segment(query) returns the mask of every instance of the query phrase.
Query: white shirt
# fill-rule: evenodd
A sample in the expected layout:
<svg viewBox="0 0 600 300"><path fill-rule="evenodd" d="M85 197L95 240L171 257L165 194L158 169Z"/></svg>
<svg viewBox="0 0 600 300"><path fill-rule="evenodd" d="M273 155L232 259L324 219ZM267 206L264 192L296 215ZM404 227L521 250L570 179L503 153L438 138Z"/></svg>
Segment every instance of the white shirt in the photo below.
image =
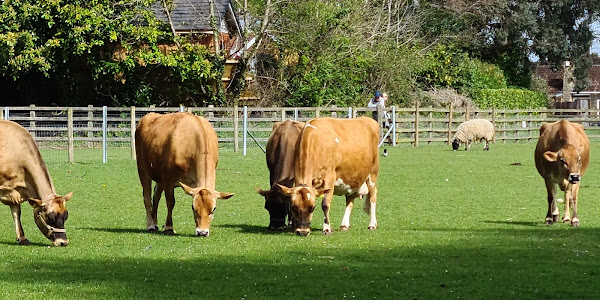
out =
<svg viewBox="0 0 600 300"><path fill-rule="evenodd" d="M368 107L376 107L380 106L382 110L383 109L385 108L385 100L384 98L380 96L381 97L375 98L375 97L370 100L368 104ZM379 101L377 102L374 100L378 99Z"/></svg>

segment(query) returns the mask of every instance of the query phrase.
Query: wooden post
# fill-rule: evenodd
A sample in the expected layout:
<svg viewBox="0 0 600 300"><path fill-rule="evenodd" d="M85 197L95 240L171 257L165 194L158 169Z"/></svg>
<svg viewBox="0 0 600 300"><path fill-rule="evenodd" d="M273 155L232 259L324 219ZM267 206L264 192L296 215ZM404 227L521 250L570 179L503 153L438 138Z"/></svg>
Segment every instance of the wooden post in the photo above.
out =
<svg viewBox="0 0 600 300"><path fill-rule="evenodd" d="M315 118L319 118L320 116L320 109L317 108L315 112Z"/></svg>
<svg viewBox="0 0 600 300"><path fill-rule="evenodd" d="M452 139L452 130L453 112L453 104L450 104L448 118L448 145L449 145L454 141L450 140Z"/></svg>
<svg viewBox="0 0 600 300"><path fill-rule="evenodd" d="M68 160L70 164L74 163L74 151L73 130L73 108L69 107L68 110L68 118L67 122L68 132Z"/></svg>
<svg viewBox="0 0 600 300"><path fill-rule="evenodd" d="M465 107L465 121L468 121L469 119L469 108L467 104Z"/></svg>
<svg viewBox="0 0 600 300"><path fill-rule="evenodd" d="M331 117L333 118L337 118L337 113L336 111L332 111L331 113ZM337 105L332 105L332 108L335 109L337 108Z"/></svg>
<svg viewBox="0 0 600 300"><path fill-rule="evenodd" d="M433 116L433 107L431 106L428 108L430 109L429 114L429 139L428 144L430 144L432 143L433 135L432 130L433 132L433 120L432 122Z"/></svg>
<svg viewBox="0 0 600 300"><path fill-rule="evenodd" d="M87 135L89 139L89 140L87 143L88 148L92 148L93 146L92 137L93 139L93 132L89 130L92 129L93 129L93 105L88 105L88 110L89 108L88 115L88 124L87 122L88 131Z"/></svg>
<svg viewBox="0 0 600 300"><path fill-rule="evenodd" d="M419 139L418 137L419 133L419 102L418 99L415 103L415 122L414 127L415 125L414 142L414 146L417 147L418 147Z"/></svg>
<svg viewBox="0 0 600 300"><path fill-rule="evenodd" d="M135 106L131 106L130 115L130 138L131 158L136 161L135 141L136 120L136 110Z"/></svg>
<svg viewBox="0 0 600 300"><path fill-rule="evenodd" d="M233 110L233 120L234 140L234 152L238 152L239 150L239 140L238 142L239 134L239 123L238 106L239 105L235 104Z"/></svg>
<svg viewBox="0 0 600 300"><path fill-rule="evenodd" d="M33 105L30 105L30 117L31 119L29 123L29 130L30 134L34 137L36 137L36 131L35 133L36 124L35 119L36 115L35 110L35 105L31 104Z"/></svg>
<svg viewBox="0 0 600 300"><path fill-rule="evenodd" d="M496 117L495 106L493 106L492 109L492 123L494 127L495 129L496 127ZM495 143L496 141L496 134L495 131L492 139L492 142Z"/></svg>
<svg viewBox="0 0 600 300"><path fill-rule="evenodd" d="M282 108L281 111L281 120L282 122L286 120L286 112L285 108Z"/></svg>

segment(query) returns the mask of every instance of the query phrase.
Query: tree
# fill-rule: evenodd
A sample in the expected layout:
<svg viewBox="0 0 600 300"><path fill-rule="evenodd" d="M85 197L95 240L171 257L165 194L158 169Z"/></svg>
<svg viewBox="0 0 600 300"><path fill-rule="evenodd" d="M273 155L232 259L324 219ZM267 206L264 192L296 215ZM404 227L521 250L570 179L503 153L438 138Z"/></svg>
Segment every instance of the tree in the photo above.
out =
<svg viewBox="0 0 600 300"><path fill-rule="evenodd" d="M542 62L552 63L555 67L561 66L563 61L568 60L574 62L578 91L587 85L587 70L592 62L588 54L593 37L590 26L600 15L600 2L594 1L563 0L557 1L546 0L528 1L489 0L479 1L453 0L451 1L420 1L420 7L427 15L425 26L431 29L428 40L439 40L460 45L473 56L498 65L502 68L510 85L529 88L531 84L531 71L533 66L530 60L530 55L537 55Z"/></svg>
<svg viewBox="0 0 600 300"><path fill-rule="evenodd" d="M9 95L7 104L118 105L178 104L184 101L218 101L223 97L210 91L211 82L220 81L224 62L204 48L173 36L168 26L156 20L150 6L151 2L144 0L105 0L93 1L71 0L48 1L36 0L8 0L0 4L0 85ZM170 47L178 42L181 47Z"/></svg>

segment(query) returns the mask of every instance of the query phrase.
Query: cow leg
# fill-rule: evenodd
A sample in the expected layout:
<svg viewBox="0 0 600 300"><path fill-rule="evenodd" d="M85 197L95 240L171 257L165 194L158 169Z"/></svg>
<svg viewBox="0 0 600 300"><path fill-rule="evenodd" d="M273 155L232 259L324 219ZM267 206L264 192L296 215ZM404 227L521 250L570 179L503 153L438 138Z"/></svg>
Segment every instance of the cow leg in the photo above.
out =
<svg viewBox="0 0 600 300"><path fill-rule="evenodd" d="M572 185L571 203L572 207L572 216L571 225L574 227L579 227L580 223L577 213L578 196L578 192L580 184L578 183Z"/></svg>
<svg viewBox="0 0 600 300"><path fill-rule="evenodd" d="M158 232L158 228L157 223L158 225L157 219L157 215L158 207L163 190L163 188L161 184L157 183L155 186L153 195L152 200L152 207L151 216L154 227L155 228L153 232Z"/></svg>
<svg viewBox="0 0 600 300"><path fill-rule="evenodd" d="M323 196L322 205L322 209L324 214L323 233L323 234L328 235L332 234L333 232L332 228L331 228L329 212L330 212L330 206L331 200L333 196L333 187L330 191Z"/></svg>
<svg viewBox="0 0 600 300"><path fill-rule="evenodd" d="M143 190L143 197L144 205L146 210L147 232L156 232L158 228L155 221L153 223L152 212L152 205L151 201L152 195L152 179L148 176L140 175L140 180Z"/></svg>
<svg viewBox="0 0 600 300"><path fill-rule="evenodd" d="M571 221L571 215L570 210L572 203L572 193L573 185L569 183L564 190L564 198L565 196L564 203L565 204L563 222L567 223Z"/></svg>
<svg viewBox="0 0 600 300"><path fill-rule="evenodd" d="M356 197L356 195L347 195L346 198L346 207L344 215L341 223L340 230L342 231L346 231L349 229L350 225L350 217L353 207L354 201Z"/></svg>
<svg viewBox="0 0 600 300"><path fill-rule="evenodd" d="M489 151L489 144L490 144L488 140L486 139L484 139L484 151Z"/></svg>
<svg viewBox="0 0 600 300"><path fill-rule="evenodd" d="M547 215L545 221L546 224L552 224L558 221L558 217L559 213L556 201L556 187L550 180L546 180L545 183L547 191L548 210Z"/></svg>
<svg viewBox="0 0 600 300"><path fill-rule="evenodd" d="M25 236L22 226L20 218L21 216L21 208L20 204L11 204L10 207L14 222L16 231L17 238L17 242L21 245L31 245L31 244Z"/></svg>
<svg viewBox="0 0 600 300"><path fill-rule="evenodd" d="M165 195L167 207L167 217L166 217L164 233L166 235L173 235L176 233L173 229L172 212L175 205L174 190L175 189L170 187L165 190Z"/></svg>
<svg viewBox="0 0 600 300"><path fill-rule="evenodd" d="M371 174L371 176L369 177L367 186L369 190L369 192L365 201L365 212L369 214L370 218L370 222L368 228L370 230L376 229L378 225L376 215L376 209L377 195L378 191L375 183L377 179L377 174Z"/></svg>

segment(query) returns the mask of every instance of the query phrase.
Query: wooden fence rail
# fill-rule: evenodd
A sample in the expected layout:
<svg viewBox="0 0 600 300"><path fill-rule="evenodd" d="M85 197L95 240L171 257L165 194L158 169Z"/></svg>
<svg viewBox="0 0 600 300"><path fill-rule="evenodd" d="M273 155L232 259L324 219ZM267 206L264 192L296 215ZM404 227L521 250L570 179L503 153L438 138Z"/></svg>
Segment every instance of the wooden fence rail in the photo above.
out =
<svg viewBox="0 0 600 300"><path fill-rule="evenodd" d="M68 149L69 161L73 161L73 150L79 148L97 148L104 142L113 147L131 147L131 157L135 159L134 138L135 126L141 117L150 112L163 113L185 111L204 116L214 127L219 137L219 142L222 147L230 147L238 152L243 134L243 107L107 107L104 114L103 107L40 107L30 106L0 108L0 118L17 122L30 131L41 147ZM401 144L417 146L425 144L449 144L459 124L466 120L477 118L484 118L493 122L496 128L495 141L503 143L521 141L530 142L537 139L540 126L544 123L564 118L583 124L590 139L600 139L600 110L562 109L533 109L511 110L494 109L480 110L469 110L462 108L442 108L422 107L416 106L407 108L395 108L395 136L391 137ZM370 108L338 107L300 107L296 108L282 107L268 107L262 108L248 107L246 128L259 143L266 143L274 123L288 119L304 121L319 117L352 118L363 116L372 116L374 109ZM384 125L383 114L379 112L380 124ZM382 136L387 127L382 126ZM390 115L392 108L385 111Z"/></svg>

